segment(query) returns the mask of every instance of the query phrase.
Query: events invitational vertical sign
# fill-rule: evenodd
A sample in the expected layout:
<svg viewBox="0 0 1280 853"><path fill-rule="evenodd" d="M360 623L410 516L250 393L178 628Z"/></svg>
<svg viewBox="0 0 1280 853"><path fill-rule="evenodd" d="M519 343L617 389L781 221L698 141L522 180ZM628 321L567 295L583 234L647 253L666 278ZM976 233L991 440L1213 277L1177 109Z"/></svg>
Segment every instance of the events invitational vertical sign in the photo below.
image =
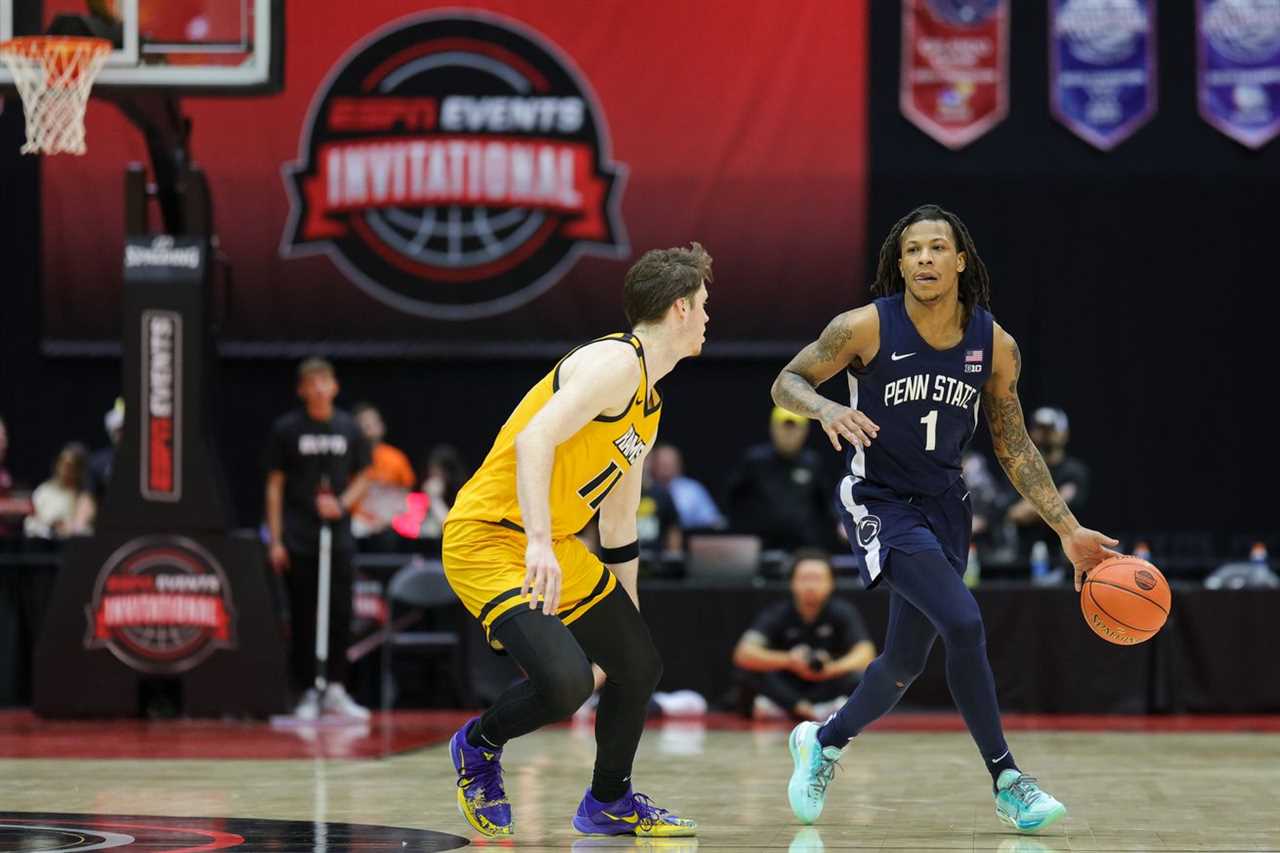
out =
<svg viewBox="0 0 1280 853"><path fill-rule="evenodd" d="M951 149L959 149L978 139L1006 117L1009 106L1008 75L1009 53L1009 8L1007 0L903 0L903 38L899 104L905 116L927 135Z"/></svg>

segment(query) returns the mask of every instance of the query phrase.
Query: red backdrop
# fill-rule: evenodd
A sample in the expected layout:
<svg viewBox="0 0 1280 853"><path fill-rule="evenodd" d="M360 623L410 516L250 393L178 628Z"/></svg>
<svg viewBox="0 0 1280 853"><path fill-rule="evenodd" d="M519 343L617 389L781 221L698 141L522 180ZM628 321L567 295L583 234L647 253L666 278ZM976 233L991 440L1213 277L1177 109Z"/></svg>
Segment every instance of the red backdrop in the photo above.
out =
<svg viewBox="0 0 1280 853"><path fill-rule="evenodd" d="M557 285L531 302L499 316L461 322L428 320L387 307L350 282L326 256L282 259L279 249L290 207L281 165L298 159L301 128L318 85L353 42L406 12L401 0L367 0L343 5L340 26L315 3L288 3L285 90L263 98L189 99L183 105L194 123L193 154L211 177L220 240L235 269L235 302L222 336L242 340L378 339L504 341L578 339L623 326L619 285L626 266L643 250L700 240L714 256L716 281L709 341L797 340L815 336L827 318L862 297L865 240L867 4L801 0L785 4L731 0L569 3L527 0L470 3L512 17L559 47L583 70L600 102L612 142L612 158L629 172L622 194L622 219L632 252L627 260L582 256ZM88 156L49 158L43 169L45 337L100 340L116 336L122 243L122 168L131 160L146 160L141 137L111 106L96 102L88 109ZM421 12L448 5L422 1Z"/></svg>

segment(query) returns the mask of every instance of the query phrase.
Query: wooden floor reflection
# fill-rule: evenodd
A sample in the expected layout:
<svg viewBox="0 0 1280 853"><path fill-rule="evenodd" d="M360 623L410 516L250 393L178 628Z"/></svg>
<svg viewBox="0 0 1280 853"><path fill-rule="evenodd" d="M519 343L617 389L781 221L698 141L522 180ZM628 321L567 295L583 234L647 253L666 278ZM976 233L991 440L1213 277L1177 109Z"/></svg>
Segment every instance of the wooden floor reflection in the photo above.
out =
<svg viewBox="0 0 1280 853"><path fill-rule="evenodd" d="M699 838L662 841L584 839L568 823L589 779L594 746L589 726L548 729L509 744L504 763L518 831L514 841L500 846L524 850L697 850L1280 851L1280 734L1250 732L1016 731L1008 737L1020 765L1068 806L1068 816L1043 836L1027 837L1008 832L994 817L988 777L966 733L870 731L855 741L841 765L818 826L798 826L787 808L785 789L790 767L783 727L735 731L710 730L697 723L671 723L648 730L635 766L635 785L661 805L700 822ZM254 818L390 826L475 837L455 810L453 771L443 744L381 759L230 760L14 758L0 760L0 810L9 815L19 812Z"/></svg>

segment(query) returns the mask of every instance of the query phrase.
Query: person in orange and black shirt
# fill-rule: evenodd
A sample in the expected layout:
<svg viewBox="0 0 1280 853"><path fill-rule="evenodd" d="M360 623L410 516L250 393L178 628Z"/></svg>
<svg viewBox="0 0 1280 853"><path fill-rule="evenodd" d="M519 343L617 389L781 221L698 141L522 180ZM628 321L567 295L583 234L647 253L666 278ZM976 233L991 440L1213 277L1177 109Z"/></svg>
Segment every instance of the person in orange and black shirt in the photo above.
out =
<svg viewBox="0 0 1280 853"><path fill-rule="evenodd" d="M352 529L361 551L394 551L400 542L390 525L392 516L404 509L404 495L416 484L416 478L408 457L399 449L385 442L386 427L380 411L368 402L355 405L353 412L358 426L372 448L372 463L367 472L370 485L368 494L352 510Z"/></svg>

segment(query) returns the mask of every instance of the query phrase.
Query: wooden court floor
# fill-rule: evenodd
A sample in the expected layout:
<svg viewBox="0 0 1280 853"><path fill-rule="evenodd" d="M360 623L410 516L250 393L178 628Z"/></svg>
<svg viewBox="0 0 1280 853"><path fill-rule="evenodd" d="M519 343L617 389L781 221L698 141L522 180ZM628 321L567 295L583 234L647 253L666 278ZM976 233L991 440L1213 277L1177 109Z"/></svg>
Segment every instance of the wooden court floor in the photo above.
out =
<svg viewBox="0 0 1280 853"><path fill-rule="evenodd" d="M258 818L319 824L342 823L435 830L488 846L531 851L617 849L678 851L717 850L1280 851L1280 734L1239 732L1011 731L1008 738L1020 765L1069 806L1068 816L1042 836L1021 836L1006 830L994 817L988 778L966 733L951 731L871 731L854 741L834 782L822 820L812 828L798 826L787 808L785 788L790 766L783 727L742 731L711 730L696 723L670 722L647 730L634 771L635 786L662 805L701 822L698 839L653 841L584 839L568 826L589 777L593 748L591 728L583 725L545 730L510 743L503 763L518 830L514 842L484 844L455 811L453 771L443 744L381 759L202 760L0 759L0 824L20 813L174 816L185 818ZM256 842L243 831L237 850L412 850L418 843L355 841L334 832L318 841L298 837L293 844ZM105 847L56 847L52 841L7 842L0 832L1 850L109 849ZM147 846L149 850L222 848Z"/></svg>

